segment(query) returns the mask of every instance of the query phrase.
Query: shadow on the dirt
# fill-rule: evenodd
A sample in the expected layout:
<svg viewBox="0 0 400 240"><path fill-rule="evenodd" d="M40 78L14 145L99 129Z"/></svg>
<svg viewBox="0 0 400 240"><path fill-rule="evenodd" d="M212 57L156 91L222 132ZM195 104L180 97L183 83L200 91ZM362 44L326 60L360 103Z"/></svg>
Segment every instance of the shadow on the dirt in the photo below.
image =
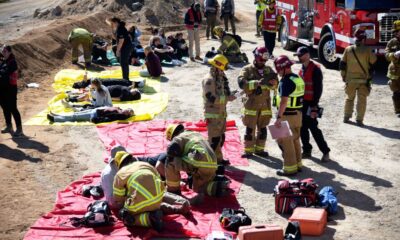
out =
<svg viewBox="0 0 400 240"><path fill-rule="evenodd" d="M309 160L311 160L322 167L333 170L337 171L340 174L357 179L372 182L374 186L379 187L392 188L393 184L389 181L378 177L360 172L350 169L345 168L335 161L331 161L322 163L319 159L313 157Z"/></svg>
<svg viewBox="0 0 400 240"><path fill-rule="evenodd" d="M377 133L387 138L396 139L400 139L400 131L398 131L382 128L371 126L366 125L362 127L364 128Z"/></svg>
<svg viewBox="0 0 400 240"><path fill-rule="evenodd" d="M32 157L26 154L22 151L17 149L13 149L4 144L0 144L0 158L3 158L8 160L17 161L21 161L25 160L36 163L42 161L41 159Z"/></svg>
<svg viewBox="0 0 400 240"><path fill-rule="evenodd" d="M27 137L28 138L12 138L12 140L16 143L18 148L27 149L34 149L40 152L44 153L48 153L49 151L49 147L37 141L31 139Z"/></svg>

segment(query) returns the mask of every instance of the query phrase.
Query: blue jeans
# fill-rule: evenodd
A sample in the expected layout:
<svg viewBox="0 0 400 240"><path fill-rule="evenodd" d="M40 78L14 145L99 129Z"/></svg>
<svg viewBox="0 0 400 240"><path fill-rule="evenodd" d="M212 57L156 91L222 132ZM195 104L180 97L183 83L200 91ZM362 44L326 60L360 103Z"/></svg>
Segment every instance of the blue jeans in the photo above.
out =
<svg viewBox="0 0 400 240"><path fill-rule="evenodd" d="M96 109L90 109L82 111L78 112L73 113L75 114L69 115L54 116L54 121L57 122L76 122L89 121L94 117L96 116Z"/></svg>

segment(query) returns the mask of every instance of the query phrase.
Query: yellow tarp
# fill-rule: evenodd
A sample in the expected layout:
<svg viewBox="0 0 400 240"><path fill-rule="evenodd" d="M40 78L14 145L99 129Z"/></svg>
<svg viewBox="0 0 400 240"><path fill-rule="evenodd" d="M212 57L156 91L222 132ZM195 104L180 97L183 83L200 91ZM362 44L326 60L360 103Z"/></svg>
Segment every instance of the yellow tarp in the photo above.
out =
<svg viewBox="0 0 400 240"><path fill-rule="evenodd" d="M122 109L131 108L135 111L135 116L126 120L118 122L128 122L150 120L152 119L166 108L168 103L168 94L160 92L161 85L159 79L145 78L146 82L141 99L136 101L117 102L113 102L113 106L121 107ZM54 113L65 115L72 114L72 110L63 106L61 102L66 96L65 91L72 90L72 83L83 80L84 70L76 70L66 69L68 70L63 70L56 74L54 84L53 82L53 87L58 94L48 102L48 108L36 115L25 123L25 125L50 125L50 123L47 119L47 115L50 111ZM109 78L122 78L121 74L121 70L107 70L109 71L95 72L88 72L88 77ZM53 123L53 125L90 125L93 123L87 122L65 122L61 123ZM132 81L139 80L139 71L130 71L130 77Z"/></svg>

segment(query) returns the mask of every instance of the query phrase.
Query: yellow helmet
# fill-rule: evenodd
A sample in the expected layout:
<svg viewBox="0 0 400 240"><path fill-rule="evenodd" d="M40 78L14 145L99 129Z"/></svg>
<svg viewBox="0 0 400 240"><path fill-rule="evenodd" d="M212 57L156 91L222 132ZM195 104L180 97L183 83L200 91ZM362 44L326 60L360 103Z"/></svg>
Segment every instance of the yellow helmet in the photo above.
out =
<svg viewBox="0 0 400 240"><path fill-rule="evenodd" d="M218 54L213 58L209 60L208 59L208 63L217 68L223 71L225 71L226 70L229 63L228 59L223 55L222 54Z"/></svg>
<svg viewBox="0 0 400 240"><path fill-rule="evenodd" d="M393 22L393 31L392 29L393 32L398 31L400 31L400 20L397 20Z"/></svg>
<svg viewBox="0 0 400 240"><path fill-rule="evenodd" d="M120 168L120 167L122 163L126 158L130 156L130 154L128 152L124 151L118 151L115 155L114 160L117 167Z"/></svg>
<svg viewBox="0 0 400 240"><path fill-rule="evenodd" d="M177 131L175 130L183 130L184 128L182 124L171 124L166 128L166 132L165 132L167 140L171 141L173 137L175 132Z"/></svg>
<svg viewBox="0 0 400 240"><path fill-rule="evenodd" d="M215 35L219 36L222 35L223 31L224 31L222 27L218 26L214 27L213 31Z"/></svg>

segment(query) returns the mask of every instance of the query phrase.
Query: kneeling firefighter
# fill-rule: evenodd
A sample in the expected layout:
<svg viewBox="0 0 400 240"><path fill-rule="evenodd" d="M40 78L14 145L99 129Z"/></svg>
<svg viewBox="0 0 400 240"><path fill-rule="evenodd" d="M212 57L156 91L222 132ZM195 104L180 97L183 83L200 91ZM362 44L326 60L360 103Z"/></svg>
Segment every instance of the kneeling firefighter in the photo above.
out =
<svg viewBox="0 0 400 240"><path fill-rule="evenodd" d="M181 193L180 186L181 178L180 171L184 171L190 176L191 182L189 188L191 184L193 190L198 195L190 200L192 204L200 204L205 194L218 197L223 196L227 192L228 182L224 180L220 181L218 177L216 179L217 161L216 155L209 144L200 133L189 131L185 131L184 126L180 124L172 124L167 127L166 132L166 136L167 140L171 141L167 149L168 159L167 157L166 176L167 191L180 195Z"/></svg>
<svg viewBox="0 0 400 240"><path fill-rule="evenodd" d="M213 29L214 34L221 40L221 44L219 48L218 47L218 52L222 54L228 59L230 63L239 63L244 62L248 63L248 59L245 53L241 53L240 48L241 43L239 43L237 39L237 35L235 35L229 34L224 31L222 27L218 26Z"/></svg>
<svg viewBox="0 0 400 240"><path fill-rule="evenodd" d="M151 227L158 231L163 230L163 214L187 214L190 210L190 205L187 200L177 195L166 192L165 185L156 169L148 163L144 162L140 162L130 154L124 151L120 151L116 153L114 160L119 170L114 178L113 189L113 199L111 203L111 208L119 210L119 214L125 225L129 227L136 226Z"/></svg>
<svg viewBox="0 0 400 240"><path fill-rule="evenodd" d="M245 147L243 157L249 157L254 154L264 157L268 157L268 153L265 148L267 137L267 126L269 123L272 116L271 107L271 91L275 91L277 84L277 75L270 66L265 65L269 58L268 50L264 47L257 47L253 52L255 59L253 63L246 66L242 69L238 78L239 87L243 89L246 95L243 99L244 106L242 119L243 123L246 127L246 132L244 136Z"/></svg>

